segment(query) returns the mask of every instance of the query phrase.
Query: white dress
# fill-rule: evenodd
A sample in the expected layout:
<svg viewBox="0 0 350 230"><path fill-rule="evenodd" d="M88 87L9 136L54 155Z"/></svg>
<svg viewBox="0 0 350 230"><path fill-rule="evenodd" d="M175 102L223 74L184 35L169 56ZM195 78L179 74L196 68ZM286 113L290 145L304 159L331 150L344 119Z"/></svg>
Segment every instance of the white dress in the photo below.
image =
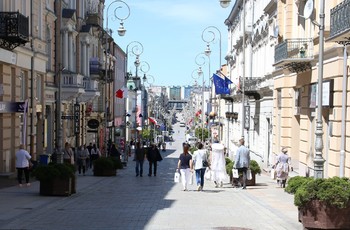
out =
<svg viewBox="0 0 350 230"><path fill-rule="evenodd" d="M212 146L211 163L210 167L212 172L212 181L220 182L224 182L228 181L228 176L226 172L226 163L224 153L224 147L222 144L218 143L213 143Z"/></svg>

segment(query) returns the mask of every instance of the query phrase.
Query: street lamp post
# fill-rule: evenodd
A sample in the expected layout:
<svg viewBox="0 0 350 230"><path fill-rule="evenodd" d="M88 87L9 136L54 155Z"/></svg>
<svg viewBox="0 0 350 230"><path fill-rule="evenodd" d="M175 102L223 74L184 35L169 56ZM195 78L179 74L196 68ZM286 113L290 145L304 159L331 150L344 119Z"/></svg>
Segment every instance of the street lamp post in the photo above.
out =
<svg viewBox="0 0 350 230"><path fill-rule="evenodd" d="M150 70L150 66L147 61L142 61L140 65L140 71L143 72L144 76L143 77L143 83L141 89L141 99L142 103L141 103L142 121L142 133L144 128L146 116L145 111L146 113L146 106L145 108L146 102L145 103L146 95L145 83L147 80L146 73Z"/></svg>
<svg viewBox="0 0 350 230"><path fill-rule="evenodd" d="M223 8L227 8L230 4L231 0L219 0L220 2L221 7Z"/></svg>
<svg viewBox="0 0 350 230"><path fill-rule="evenodd" d="M62 140L62 112L61 105L62 101L61 97L62 85L61 81L62 71L66 70L65 69L65 67L62 67L60 63L59 65L59 69L56 74L57 75L58 73L58 89L56 105L57 112L56 117L57 115L56 122L56 132L57 140L56 144L58 152L57 153L57 163L63 163L63 159L62 148L63 145Z"/></svg>
<svg viewBox="0 0 350 230"><path fill-rule="evenodd" d="M128 82L134 84L127 87L129 91L130 90L134 91L135 95L135 119L134 124L135 140L136 142L137 136L137 129L136 131L137 125L136 127L137 117L136 111L137 105L137 92L139 79L137 75L138 73L138 68L140 64L139 56L143 53L143 46L140 42L136 41L132 41L127 45L126 50L125 65L125 69L128 69L128 63L129 53L130 51L136 58L134 64L136 71L135 70L136 76L132 78L132 74L127 73L126 78L126 84L128 84ZM131 46L131 50L129 51L129 46Z"/></svg>
<svg viewBox="0 0 350 230"><path fill-rule="evenodd" d="M109 10L112 5L116 3L118 4L121 3L121 5L118 5L114 10L114 14L113 16L119 20L120 20L120 25L118 29L118 35L120 36L124 36L126 31L123 24L124 20L126 20L130 15L130 9L128 5L123 1L119 0L115 0L110 3L107 8L106 13L106 22L105 43L105 143L104 141L105 147L104 145L105 151L105 156L107 156L107 149L108 137L107 139L108 121L107 117L108 109L108 103L109 101L107 93L108 84L107 83L108 79L107 62L109 48L108 45L108 36L109 38L108 32L112 32L113 31L109 31L108 24L109 14ZM123 6L125 6L127 10L127 14L123 17L119 17L117 14L117 10L123 8Z"/></svg>
<svg viewBox="0 0 350 230"><path fill-rule="evenodd" d="M316 134L315 143L315 156L313 160L314 162L314 178L323 178L324 170L324 163L325 161L322 156L323 144L323 132L322 109L322 98L323 92L322 94L323 80L323 70L324 48L324 31L325 15L324 11L325 5L325 0L320 0L320 11L319 18L320 16L319 35L319 49L318 72L318 84L317 117L316 127L315 136Z"/></svg>
<svg viewBox="0 0 350 230"><path fill-rule="evenodd" d="M221 57L222 47L221 43L222 39L220 30L217 27L213 26L207 26L202 32L202 40L208 44L204 53L209 57L211 53L210 47L210 43L214 42L216 38L216 32L218 33L219 37L219 65L220 65L218 70L221 71L222 64L221 63ZM212 80L210 76L210 66L209 68L209 76L210 100L210 104L212 104ZM218 104L218 111L219 123L221 127L220 115L221 117L220 110L220 104L219 102ZM221 138L221 131L219 127L219 141ZM209 37L205 35L209 33ZM209 67L210 65L210 58L209 60ZM228 1L223 1L226 2L230 2ZM219 101L220 103L220 98L219 97Z"/></svg>
<svg viewBox="0 0 350 230"><path fill-rule="evenodd" d="M202 70L202 66L206 64L205 61L205 57L204 59L206 53L201 53L196 56L195 61L196 63L199 67L197 72L199 77L202 76L202 98L201 102L202 104L201 108L202 112L201 114L202 120L202 141L204 141L204 121L204 90L205 84L204 79L204 75ZM208 58L210 57L208 56L207 56Z"/></svg>

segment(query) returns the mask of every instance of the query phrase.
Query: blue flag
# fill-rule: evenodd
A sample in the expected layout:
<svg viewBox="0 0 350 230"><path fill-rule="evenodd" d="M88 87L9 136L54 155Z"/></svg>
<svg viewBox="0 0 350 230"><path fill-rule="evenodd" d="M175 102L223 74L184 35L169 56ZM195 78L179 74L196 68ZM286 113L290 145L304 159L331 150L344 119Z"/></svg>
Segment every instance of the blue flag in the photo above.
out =
<svg viewBox="0 0 350 230"><path fill-rule="evenodd" d="M230 94L230 90L228 86L230 84L232 84L232 81L226 77L224 79L217 75L218 74L213 74L213 80L215 88L215 93L218 94Z"/></svg>

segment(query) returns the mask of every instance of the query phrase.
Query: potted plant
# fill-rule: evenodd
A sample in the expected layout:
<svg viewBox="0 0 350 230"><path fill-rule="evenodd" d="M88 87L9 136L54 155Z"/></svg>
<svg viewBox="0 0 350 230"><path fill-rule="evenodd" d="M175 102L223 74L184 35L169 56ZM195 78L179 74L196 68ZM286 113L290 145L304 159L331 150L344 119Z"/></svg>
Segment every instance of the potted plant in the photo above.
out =
<svg viewBox="0 0 350 230"><path fill-rule="evenodd" d="M305 228L322 229L350 229L350 219L348 218L350 214L350 183L349 178L345 178L333 177L334 178L320 179L303 179L297 178L288 180L286 191L294 194L294 204L299 208L299 220Z"/></svg>
<svg viewBox="0 0 350 230"><path fill-rule="evenodd" d="M94 166L93 173L94 171L94 176L116 176L116 173L118 168L122 168L122 164L119 159L119 163L116 157L101 157L97 159L96 159L93 164Z"/></svg>
<svg viewBox="0 0 350 230"><path fill-rule="evenodd" d="M255 160L251 160L250 162L250 166L249 167L251 171L252 177L252 179L251 180L247 180L246 185L251 186L255 186L256 184L256 175L261 173L261 169L259 165ZM228 158L226 158L226 171L229 176L230 176L230 180L233 184L232 171L232 170L234 166L234 161L232 161ZM241 177L244 175L240 174L240 176L239 180L242 181L243 178Z"/></svg>
<svg viewBox="0 0 350 230"><path fill-rule="evenodd" d="M33 171L33 176L40 181L40 195L55 196L68 196L75 192L75 168L73 165L64 163L60 164L49 163L48 165L40 165L36 167Z"/></svg>

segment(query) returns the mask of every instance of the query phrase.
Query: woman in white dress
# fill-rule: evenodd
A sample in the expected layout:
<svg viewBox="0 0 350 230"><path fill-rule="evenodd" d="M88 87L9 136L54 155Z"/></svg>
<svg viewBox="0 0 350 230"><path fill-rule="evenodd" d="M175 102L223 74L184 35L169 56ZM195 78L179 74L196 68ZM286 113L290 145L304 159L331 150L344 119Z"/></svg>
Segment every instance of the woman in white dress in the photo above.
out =
<svg viewBox="0 0 350 230"><path fill-rule="evenodd" d="M210 160L211 158L210 165L211 172L212 174L212 178L211 178L214 182L215 183L215 187L222 187L225 180L226 182L228 178L228 176L226 172L226 164L224 152L224 145L220 143L213 143L211 147L212 148L211 155Z"/></svg>

